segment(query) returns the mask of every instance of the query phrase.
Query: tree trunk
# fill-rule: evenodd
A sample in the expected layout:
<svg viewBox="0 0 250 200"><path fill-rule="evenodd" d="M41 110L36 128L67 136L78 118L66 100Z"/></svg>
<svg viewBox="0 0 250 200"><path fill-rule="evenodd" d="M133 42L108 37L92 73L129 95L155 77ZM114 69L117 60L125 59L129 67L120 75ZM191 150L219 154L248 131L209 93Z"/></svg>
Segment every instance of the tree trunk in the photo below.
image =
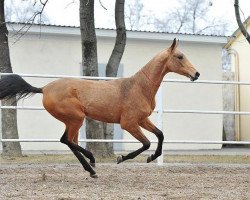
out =
<svg viewBox="0 0 250 200"><path fill-rule="evenodd" d="M125 49L126 41L126 30L124 16L124 8L125 0L116 0L115 8L115 12L116 32L116 41L113 50L106 67L106 76L109 77L116 77L120 62ZM104 134L106 139L113 139L114 131L114 125L112 124L105 124L104 127ZM113 153L113 143L107 143L107 148L110 154Z"/></svg>
<svg viewBox="0 0 250 200"><path fill-rule="evenodd" d="M10 59L9 53L8 38L8 32L5 21L4 10L4 0L3 0L1 1L0 2L0 71L3 73L12 73L12 69ZM17 111L13 109L3 109L1 113L2 133L2 138L5 139L18 139L17 120ZM2 155L5 156L20 156L22 155L20 143L16 142L4 142L3 144L2 142L3 151ZM11 105L16 105L15 101L15 97L14 99L6 100L2 100L2 105L10 106Z"/></svg>
<svg viewBox="0 0 250 200"><path fill-rule="evenodd" d="M125 0L116 0L115 11L116 31L117 34L116 39L115 45L113 49L112 53L109 59L106 69L106 76L109 77L116 77L117 75L118 68L123 54L125 49L126 41L126 30L124 18L124 8Z"/></svg>
<svg viewBox="0 0 250 200"><path fill-rule="evenodd" d="M97 43L95 30L94 15L94 0L80 0L80 28L81 32L82 54L83 75L88 76L98 76L98 71L97 48ZM89 139L104 139L103 123L93 120L89 118L86 118L86 137ZM94 153L97 156L106 157L108 154L105 143L87 143L87 149Z"/></svg>
<svg viewBox="0 0 250 200"><path fill-rule="evenodd" d="M235 14L237 22L238 25L243 35L244 35L250 45L250 36L246 29L245 28L241 21L239 9L239 1L237 0L235 0L235 5L234 3L235 10Z"/></svg>

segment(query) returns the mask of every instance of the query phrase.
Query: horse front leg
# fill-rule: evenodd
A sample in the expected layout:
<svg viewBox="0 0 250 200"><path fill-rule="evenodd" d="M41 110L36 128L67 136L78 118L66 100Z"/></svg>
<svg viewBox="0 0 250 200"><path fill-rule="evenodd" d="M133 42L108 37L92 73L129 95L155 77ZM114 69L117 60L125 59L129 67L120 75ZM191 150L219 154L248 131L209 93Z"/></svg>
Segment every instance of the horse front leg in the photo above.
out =
<svg viewBox="0 0 250 200"><path fill-rule="evenodd" d="M158 139L158 143L155 153L148 157L147 159L147 163L148 163L154 160L162 154L162 147L164 139L164 137L163 132L156 127L147 117L146 119L141 122L140 125L143 128L155 134Z"/></svg>
<svg viewBox="0 0 250 200"><path fill-rule="evenodd" d="M142 132L139 126L137 125L123 125L121 124L123 129L125 129L127 131L143 144L143 146L137 150L128 154L125 156L118 156L117 160L117 164L118 164L126 160L135 158L138 155L144 151L150 148L150 142L145 136Z"/></svg>

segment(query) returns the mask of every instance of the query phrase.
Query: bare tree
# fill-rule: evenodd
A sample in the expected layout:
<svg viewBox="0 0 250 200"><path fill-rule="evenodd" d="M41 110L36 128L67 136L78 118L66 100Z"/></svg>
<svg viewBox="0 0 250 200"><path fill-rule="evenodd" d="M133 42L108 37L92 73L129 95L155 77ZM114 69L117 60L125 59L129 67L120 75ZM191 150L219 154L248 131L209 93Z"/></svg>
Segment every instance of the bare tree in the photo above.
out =
<svg viewBox="0 0 250 200"><path fill-rule="evenodd" d="M113 49L112 53L109 59L108 63L106 67L106 76L109 77L116 77L117 75L118 68L123 54L125 49L126 41L126 29L124 17L124 4L125 0L117 0L116 2L115 9L115 13L116 31L116 35L117 33L115 45Z"/></svg>
<svg viewBox="0 0 250 200"><path fill-rule="evenodd" d="M174 32L178 33L182 31L183 27L189 20L188 14L189 10L187 4L183 4L181 8L182 9L177 8L173 10L169 13L167 13L164 17L160 19L156 18L154 20L154 25L156 29L156 30L160 31L169 32Z"/></svg>
<svg viewBox="0 0 250 200"><path fill-rule="evenodd" d="M143 2L140 0L137 0L133 1L127 1L125 5L125 18L127 29L134 30L145 29L145 30L149 28L153 23L153 19L151 16L150 12L144 8Z"/></svg>
<svg viewBox="0 0 250 200"><path fill-rule="evenodd" d="M14 42L12 43L15 43L20 40L20 38L27 33L33 24L42 24L50 22L44 10L48 2L48 0L39 0L41 1L35 0L27 0L20 2L19 1L7 0L8 4L5 6L7 11L5 14L6 17L8 22L12 22L23 23L23 25L20 29L16 30L9 24L14 34L11 36Z"/></svg>
<svg viewBox="0 0 250 200"><path fill-rule="evenodd" d="M126 21L128 26L131 30L135 30L138 29L139 25L140 27L141 25L140 21L143 16L141 14L144 7L142 2L140 1L142 0L134 0L136 1L128 2L126 5L125 11Z"/></svg>
<svg viewBox="0 0 250 200"><path fill-rule="evenodd" d="M39 3L35 0L16 1L12 0L4 0L6 1L5 6L5 17L7 22L29 23L48 23L49 19L46 14L44 10L46 2L48 1L40 1ZM37 18L36 15L40 15Z"/></svg>
<svg viewBox="0 0 250 200"><path fill-rule="evenodd" d="M80 0L80 27L81 31L82 51L83 74L87 76L98 76L98 70L97 47L96 36L95 32L94 13L94 0ZM125 0L116 0L115 13L117 32L116 42L108 63L106 70L106 76L116 76L120 61L123 54L126 42L126 30L124 20L124 4ZM113 139L113 126L108 125L102 122L100 122L87 118L86 121L86 134L87 138L96 139L102 139L106 138ZM105 157L113 154L113 150L112 145L108 145L101 143L88 143L87 148L95 154L99 156Z"/></svg>
<svg viewBox="0 0 250 200"><path fill-rule="evenodd" d="M239 9L239 0L235 0L235 5L234 3L235 10L235 14L237 22L238 25L242 33L247 40L250 45L250 36L246 29L245 28L241 20Z"/></svg>
<svg viewBox="0 0 250 200"><path fill-rule="evenodd" d="M12 69L10 59L9 49L8 42L8 32L5 21L4 0L0 1L0 69L1 73L12 73ZM2 133L2 138L7 139L18 139L17 123L17 119L16 110L12 109L3 109L1 113ZM21 148L20 144L15 142L5 142L1 145L3 146L3 150L2 155L7 156L20 156L22 155ZM15 97L11 99L7 100L2 100L2 105L7 106L12 105L16 105Z"/></svg>
<svg viewBox="0 0 250 200"><path fill-rule="evenodd" d="M120 62L124 52L126 43L126 30L124 12L124 8L125 0L116 0L115 7L115 12L116 32L116 41L113 50L106 67L106 76L109 77L116 77L117 75L118 70ZM114 128L113 124L108 124L104 123L103 128L104 126L104 135L106 139L113 139L114 132ZM109 154L113 154L113 143L107 143L107 147Z"/></svg>
<svg viewBox="0 0 250 200"><path fill-rule="evenodd" d="M216 18L209 16L209 11L212 4L209 0L179 0L178 6L173 9L169 12L161 19L155 19L155 28L160 31L180 33L205 34L203 33L210 34L225 34L227 27L227 23L218 18Z"/></svg>

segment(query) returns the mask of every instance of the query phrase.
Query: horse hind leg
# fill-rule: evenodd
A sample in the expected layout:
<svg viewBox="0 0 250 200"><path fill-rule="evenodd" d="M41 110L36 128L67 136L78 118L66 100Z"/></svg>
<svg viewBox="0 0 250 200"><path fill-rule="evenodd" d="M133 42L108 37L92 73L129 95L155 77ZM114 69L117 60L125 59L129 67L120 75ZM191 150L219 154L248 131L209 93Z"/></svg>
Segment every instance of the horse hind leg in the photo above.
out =
<svg viewBox="0 0 250 200"><path fill-rule="evenodd" d="M78 142L78 132L80 128L81 127L85 116L83 107L77 98L73 98L74 96L74 95L70 98L66 98L62 101L54 103L52 103L44 97L44 102L43 100L44 106L49 113L57 119L61 121L66 125L66 129L60 141L68 146L80 162L85 170L89 172L90 172L91 177L96 178L97 176L95 172L83 156L84 155L88 158L89 158L91 163L95 163L95 160L91 152L88 151L84 149L77 144Z"/></svg>
<svg viewBox="0 0 250 200"><path fill-rule="evenodd" d="M91 177L93 178L97 178L96 172L93 170L89 163L85 160L84 156L85 156L90 159L91 163L95 163L95 160L91 152L88 151L78 145L78 136L79 130L82 125L85 116L84 112L81 108L80 110L79 104L74 104L74 100L73 102L70 109L68 107L64 107L64 116L69 116L61 120L65 123L66 127L66 130L62 137L60 141L68 146L77 158L82 165L85 170L89 172Z"/></svg>
<svg viewBox="0 0 250 200"><path fill-rule="evenodd" d="M66 144L71 150L77 158L82 165L85 170L89 172L91 177L93 178L97 178L96 172L94 171L90 165L85 159L81 153L83 148L82 148L73 142L74 136L75 135L74 133L78 132L79 128L67 127L62 137L61 138L60 142Z"/></svg>
<svg viewBox="0 0 250 200"><path fill-rule="evenodd" d="M90 160L89 164L93 167L95 167L95 159L92 153L89 151L78 145L78 132L77 135L76 134L73 140L74 142L73 144L78 151L79 151L86 157Z"/></svg>

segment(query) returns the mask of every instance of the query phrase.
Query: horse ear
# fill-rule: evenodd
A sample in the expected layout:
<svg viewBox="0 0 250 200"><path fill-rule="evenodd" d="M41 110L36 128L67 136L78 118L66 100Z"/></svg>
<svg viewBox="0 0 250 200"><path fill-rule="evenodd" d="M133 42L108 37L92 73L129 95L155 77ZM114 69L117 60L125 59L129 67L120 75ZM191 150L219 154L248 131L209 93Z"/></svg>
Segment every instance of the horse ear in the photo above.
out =
<svg viewBox="0 0 250 200"><path fill-rule="evenodd" d="M173 42L170 48L171 52L175 50L178 45L179 40L176 40L176 37L173 41Z"/></svg>

